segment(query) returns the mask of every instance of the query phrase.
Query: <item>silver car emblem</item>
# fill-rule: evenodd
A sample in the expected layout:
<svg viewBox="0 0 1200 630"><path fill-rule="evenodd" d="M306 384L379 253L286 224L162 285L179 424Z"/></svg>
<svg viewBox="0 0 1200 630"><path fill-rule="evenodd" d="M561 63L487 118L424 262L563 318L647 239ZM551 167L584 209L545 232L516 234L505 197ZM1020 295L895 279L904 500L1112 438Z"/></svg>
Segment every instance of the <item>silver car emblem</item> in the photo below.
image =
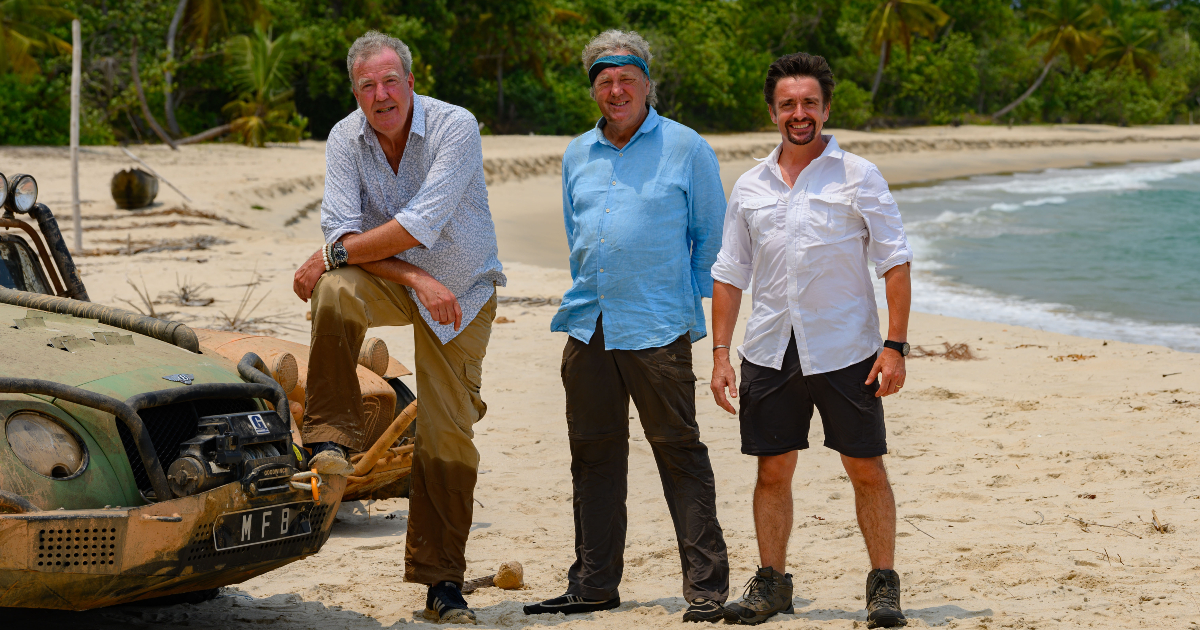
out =
<svg viewBox="0 0 1200 630"><path fill-rule="evenodd" d="M191 374L174 374L162 377L166 380L179 383L186 385L191 385L195 377Z"/></svg>

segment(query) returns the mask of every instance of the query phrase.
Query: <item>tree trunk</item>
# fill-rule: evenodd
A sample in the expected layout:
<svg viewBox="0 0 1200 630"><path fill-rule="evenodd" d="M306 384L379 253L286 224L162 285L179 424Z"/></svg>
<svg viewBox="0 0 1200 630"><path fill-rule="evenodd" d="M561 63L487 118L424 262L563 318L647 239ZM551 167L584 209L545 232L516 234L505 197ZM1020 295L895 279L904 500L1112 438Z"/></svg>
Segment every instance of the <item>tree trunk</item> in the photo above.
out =
<svg viewBox="0 0 1200 630"><path fill-rule="evenodd" d="M884 69L887 62L890 50L890 42L884 39L880 54L880 59L874 79L870 95L872 102L880 85Z"/></svg>
<svg viewBox="0 0 1200 630"><path fill-rule="evenodd" d="M176 145L183 145L201 142L215 138L228 133L232 131L233 124L224 124L192 136L187 137L176 141Z"/></svg>
<svg viewBox="0 0 1200 630"><path fill-rule="evenodd" d="M184 15L188 0L180 0L178 4L174 15L169 27L167 38L167 65L164 70L164 76L165 80L164 93L165 100L164 104L165 114L168 126L173 134L182 135L175 117L175 102L172 90L173 76L169 69L174 60L174 48L179 26Z"/></svg>
<svg viewBox="0 0 1200 630"><path fill-rule="evenodd" d="M503 116L503 50L497 56L497 80L498 84L497 105L497 123L501 120Z"/></svg>
<svg viewBox="0 0 1200 630"><path fill-rule="evenodd" d="M160 139L174 150L178 150L176 145L161 127L153 116L151 112L144 94L141 81L138 67L137 46L136 37L133 42L130 65L135 88L141 107L143 115L151 128Z"/></svg>
<svg viewBox="0 0 1200 630"><path fill-rule="evenodd" d="M1047 62L1042 72L1035 82L1019 97L1014 101L992 115L993 119L1000 119L1022 103L1038 89L1047 76L1055 60L1051 58L1051 61Z"/></svg>

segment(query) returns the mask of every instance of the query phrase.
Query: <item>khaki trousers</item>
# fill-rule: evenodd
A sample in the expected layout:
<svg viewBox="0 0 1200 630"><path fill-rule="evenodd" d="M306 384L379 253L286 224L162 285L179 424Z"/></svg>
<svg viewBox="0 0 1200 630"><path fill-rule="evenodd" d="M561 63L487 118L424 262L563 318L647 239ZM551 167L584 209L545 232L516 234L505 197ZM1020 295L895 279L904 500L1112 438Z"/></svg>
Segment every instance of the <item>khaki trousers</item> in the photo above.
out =
<svg viewBox="0 0 1200 630"><path fill-rule="evenodd" d="M487 408L480 396L482 365L496 309L495 295L452 341L443 345L420 315L417 306L404 286L379 278L353 265L325 273L317 283L311 300L312 332L303 435L306 443L332 441L356 450L365 449L362 401L356 373L357 357L368 327L412 325L414 332L418 407L405 560L405 580L429 585L446 580L462 584L466 566L465 546L472 521L473 495L480 456L473 443L473 424L483 417Z"/></svg>

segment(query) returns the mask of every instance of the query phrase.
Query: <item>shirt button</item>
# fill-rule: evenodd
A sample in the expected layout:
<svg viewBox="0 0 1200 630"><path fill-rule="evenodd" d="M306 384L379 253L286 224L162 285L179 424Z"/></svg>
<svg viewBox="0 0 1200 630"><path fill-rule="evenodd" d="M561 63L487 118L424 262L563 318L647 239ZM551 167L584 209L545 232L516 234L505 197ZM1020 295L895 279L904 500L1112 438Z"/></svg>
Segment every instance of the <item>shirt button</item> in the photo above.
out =
<svg viewBox="0 0 1200 630"><path fill-rule="evenodd" d="M610 211L610 209L606 208L606 213L609 213Z"/></svg>
<svg viewBox="0 0 1200 630"><path fill-rule="evenodd" d="M606 297L603 295L601 295L600 298L603 299Z"/></svg>
<svg viewBox="0 0 1200 630"><path fill-rule="evenodd" d="M602 268L598 271L602 272L606 271Z"/></svg>
<svg viewBox="0 0 1200 630"><path fill-rule="evenodd" d="M623 152L619 152L619 156L623 156Z"/></svg>
<svg viewBox="0 0 1200 630"><path fill-rule="evenodd" d="M605 239L602 238L601 241L601 243L605 243Z"/></svg>
<svg viewBox="0 0 1200 630"><path fill-rule="evenodd" d="M614 180L611 184L615 186L617 182Z"/></svg>

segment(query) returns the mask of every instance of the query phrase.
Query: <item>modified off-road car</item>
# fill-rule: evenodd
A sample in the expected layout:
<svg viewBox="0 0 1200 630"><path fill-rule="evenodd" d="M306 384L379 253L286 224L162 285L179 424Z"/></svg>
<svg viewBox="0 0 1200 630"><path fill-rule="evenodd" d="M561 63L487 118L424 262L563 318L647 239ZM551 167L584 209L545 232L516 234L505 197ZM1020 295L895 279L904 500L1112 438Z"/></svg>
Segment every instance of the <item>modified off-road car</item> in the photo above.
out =
<svg viewBox="0 0 1200 630"><path fill-rule="evenodd" d="M0 177L0 351L0 607L87 609L179 594L215 593L217 587L238 583L317 552L327 539L348 478L306 472L293 413L302 410L300 360L307 361L307 347L271 338L193 330L185 325L91 303L51 211L36 201L37 182L29 176ZM408 371L371 343L360 363L372 368L362 391L373 407L375 445L355 457L356 471L348 480L359 497L396 495L411 466L411 440L404 436L415 416L416 404L397 377ZM38 227L16 217L27 214Z"/></svg>

